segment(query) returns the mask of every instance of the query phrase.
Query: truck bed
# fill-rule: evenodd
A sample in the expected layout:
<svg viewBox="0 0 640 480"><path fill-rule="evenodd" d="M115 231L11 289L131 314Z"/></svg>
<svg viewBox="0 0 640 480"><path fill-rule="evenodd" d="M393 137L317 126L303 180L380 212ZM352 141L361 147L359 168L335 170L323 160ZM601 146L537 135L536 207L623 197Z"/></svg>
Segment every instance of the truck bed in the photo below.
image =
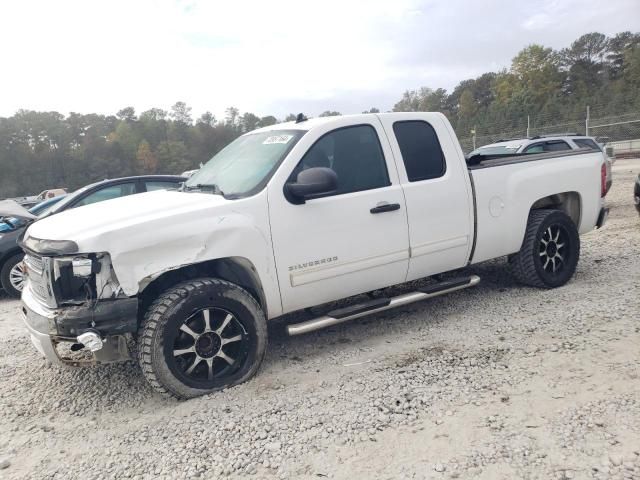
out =
<svg viewBox="0 0 640 480"><path fill-rule="evenodd" d="M581 155L595 152L587 148L581 150L569 150L554 152L548 152L529 154L531 153L511 154L475 155L467 159L467 165L469 170L475 170L484 168L488 168L519 163L523 163L562 157Z"/></svg>
<svg viewBox="0 0 640 480"><path fill-rule="evenodd" d="M562 195L570 197L575 210L574 220L581 234L592 230L596 224L601 201L600 194L601 187L600 168L602 164L602 153L597 151L575 151L503 156L496 158L489 158L468 167L473 189L475 193L476 223L475 238L471 264L514 253L520 249L530 209L543 198Z"/></svg>

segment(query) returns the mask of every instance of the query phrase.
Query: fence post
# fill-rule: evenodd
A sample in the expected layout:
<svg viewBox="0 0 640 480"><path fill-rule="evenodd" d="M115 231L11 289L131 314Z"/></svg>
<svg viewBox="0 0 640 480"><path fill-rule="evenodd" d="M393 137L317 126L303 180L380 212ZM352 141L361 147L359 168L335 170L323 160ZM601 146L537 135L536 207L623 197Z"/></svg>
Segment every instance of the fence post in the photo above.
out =
<svg viewBox="0 0 640 480"><path fill-rule="evenodd" d="M589 136L589 131L590 111L590 107L591 106L587 105L586 110L585 129L585 136Z"/></svg>
<svg viewBox="0 0 640 480"><path fill-rule="evenodd" d="M527 115L527 124L526 137L529 138L530 134L530 117L531 116Z"/></svg>
<svg viewBox="0 0 640 480"><path fill-rule="evenodd" d="M472 138L473 150L477 149L476 148L476 127L474 124L474 126L470 133L472 134Z"/></svg>

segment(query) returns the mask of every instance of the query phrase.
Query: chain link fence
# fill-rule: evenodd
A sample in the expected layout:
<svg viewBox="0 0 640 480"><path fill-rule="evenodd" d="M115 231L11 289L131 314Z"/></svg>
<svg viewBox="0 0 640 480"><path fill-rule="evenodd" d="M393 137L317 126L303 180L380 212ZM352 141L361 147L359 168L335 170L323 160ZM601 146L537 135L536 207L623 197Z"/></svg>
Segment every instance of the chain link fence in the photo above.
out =
<svg viewBox="0 0 640 480"><path fill-rule="evenodd" d="M553 116L523 116L517 128L501 129L499 125L486 125L481 128L476 128L474 134L460 138L460 143L465 154L479 147L497 142L501 140L527 138L539 135L559 135L571 133L585 134L595 137L600 142L611 148L616 158L629 157L640 157L640 111L610 115L604 115L596 116L602 107L597 105L594 109L589 107L583 113L562 122L554 121Z"/></svg>

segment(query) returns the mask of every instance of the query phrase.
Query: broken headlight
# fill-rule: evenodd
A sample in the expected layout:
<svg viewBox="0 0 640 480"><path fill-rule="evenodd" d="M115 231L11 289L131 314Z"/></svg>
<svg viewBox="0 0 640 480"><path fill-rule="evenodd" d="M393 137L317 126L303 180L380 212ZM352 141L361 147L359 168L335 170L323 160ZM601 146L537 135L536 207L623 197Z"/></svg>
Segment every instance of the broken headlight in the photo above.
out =
<svg viewBox="0 0 640 480"><path fill-rule="evenodd" d="M57 302L75 304L82 303L88 300L95 300L116 297L120 292L120 287L111 264L110 256L105 253L78 255L70 257L57 257L53 259L53 273Z"/></svg>
<svg viewBox="0 0 640 480"><path fill-rule="evenodd" d="M98 273L93 270L98 270L96 267L100 265L91 258L87 258L77 257L71 261L73 276L80 278L89 278L94 273Z"/></svg>

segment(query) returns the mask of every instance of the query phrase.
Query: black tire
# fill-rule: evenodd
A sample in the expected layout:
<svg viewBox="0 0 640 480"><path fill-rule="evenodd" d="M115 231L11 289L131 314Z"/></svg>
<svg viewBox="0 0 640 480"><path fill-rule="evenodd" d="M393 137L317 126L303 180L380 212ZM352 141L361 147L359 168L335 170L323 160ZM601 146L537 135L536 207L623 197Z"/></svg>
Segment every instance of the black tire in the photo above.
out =
<svg viewBox="0 0 640 480"><path fill-rule="evenodd" d="M527 285L542 288L554 288L566 284L573 276L579 259L580 249L580 238L575 224L564 212L556 210L543 209L535 210L530 213L524 238L520 251L509 258L512 273L519 282Z"/></svg>
<svg viewBox="0 0 640 480"><path fill-rule="evenodd" d="M257 372L266 352L268 336L265 315L255 298L239 286L223 280L208 278L202 278L183 282L165 291L148 308L138 334L137 357L144 376L154 389L163 394L183 399L190 398L217 391L245 382Z"/></svg>
<svg viewBox="0 0 640 480"><path fill-rule="evenodd" d="M20 298L22 289L15 288L11 281L11 274L13 269L22 261L24 257L24 253L21 252L10 257L6 260L0 271L0 282L5 292L10 296L16 298Z"/></svg>

